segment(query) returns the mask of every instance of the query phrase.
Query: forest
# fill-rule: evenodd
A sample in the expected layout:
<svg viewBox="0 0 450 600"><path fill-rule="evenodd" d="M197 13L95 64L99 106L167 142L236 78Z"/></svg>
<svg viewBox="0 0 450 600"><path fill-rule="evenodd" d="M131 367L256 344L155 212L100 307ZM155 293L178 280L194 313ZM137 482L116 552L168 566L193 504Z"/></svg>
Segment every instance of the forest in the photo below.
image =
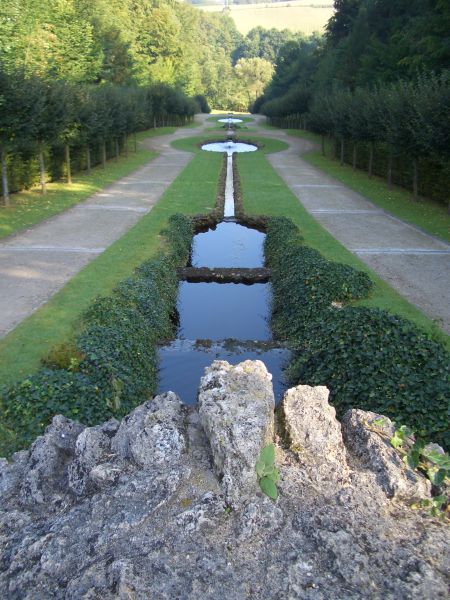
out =
<svg viewBox="0 0 450 600"><path fill-rule="evenodd" d="M335 13L328 23L324 37L316 33L308 38L301 34L257 27L243 37L226 14L203 12L186 3L169 0L0 0L0 145L3 201L7 204L9 193L40 183L45 194L45 182L65 176L70 181L71 169L88 169L127 148L126 139L133 133L153 126L186 123L199 109L251 110L267 115L271 124L282 127L306 128L330 140L337 158L374 175L385 176L388 185L397 184L411 188L415 199L425 196L447 203L450 183L450 4L444 0L334 0Z"/></svg>
<svg viewBox="0 0 450 600"><path fill-rule="evenodd" d="M416 200L423 195L445 203L449 201L450 173L450 4L444 0L334 0L335 13L328 23L324 37L288 43L282 48L272 81L253 106L253 110L267 115L274 126L306 128L332 140L337 157L355 167L366 168L370 177L374 174L386 177L388 185L396 183L411 189Z"/></svg>
<svg viewBox="0 0 450 600"><path fill-rule="evenodd" d="M263 91L273 73L274 52L293 35L288 32L256 32L245 39L236 29L232 20L224 15L206 14L184 3L161 0L0 0L0 149L2 168L2 194L4 203L8 203L9 193L40 183L44 194L46 179L54 180L64 176L70 181L71 169L88 169L127 148L125 141L130 134L154 126L183 124L199 111L214 108L245 110Z"/></svg>

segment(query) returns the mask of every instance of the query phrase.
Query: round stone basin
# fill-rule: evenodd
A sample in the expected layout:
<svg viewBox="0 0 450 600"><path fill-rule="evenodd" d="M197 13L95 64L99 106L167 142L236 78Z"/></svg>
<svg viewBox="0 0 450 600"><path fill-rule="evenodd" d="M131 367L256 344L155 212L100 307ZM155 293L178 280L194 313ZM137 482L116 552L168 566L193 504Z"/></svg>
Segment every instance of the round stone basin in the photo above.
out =
<svg viewBox="0 0 450 600"><path fill-rule="evenodd" d="M202 150L213 152L219 152L223 153L226 152L229 156L236 152L239 153L256 151L258 148L254 145L241 142L223 141L225 142L218 142L210 143L202 145Z"/></svg>
<svg viewBox="0 0 450 600"><path fill-rule="evenodd" d="M231 123L229 124L237 123L241 123L243 122L242 119L234 118L221 118L223 119L218 119L218 122L223 123Z"/></svg>

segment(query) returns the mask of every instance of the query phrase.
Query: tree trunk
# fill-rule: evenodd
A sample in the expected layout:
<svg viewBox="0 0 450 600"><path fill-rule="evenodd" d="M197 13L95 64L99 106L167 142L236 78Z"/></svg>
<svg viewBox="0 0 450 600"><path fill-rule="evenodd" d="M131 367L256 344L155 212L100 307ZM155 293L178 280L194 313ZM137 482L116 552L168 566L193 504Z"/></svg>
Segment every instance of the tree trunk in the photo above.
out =
<svg viewBox="0 0 450 600"><path fill-rule="evenodd" d="M65 160L66 164L67 180L68 185L71 185L72 183L71 165L70 158L70 148L68 144L65 144Z"/></svg>
<svg viewBox="0 0 450 600"><path fill-rule="evenodd" d="M87 174L91 174L91 151L89 146L87 146L86 149L86 162Z"/></svg>
<svg viewBox="0 0 450 600"><path fill-rule="evenodd" d="M340 165L343 166L344 164L344 139L345 138L341 137L340 142Z"/></svg>
<svg viewBox="0 0 450 600"><path fill-rule="evenodd" d="M352 167L353 171L356 171L357 155L357 146L356 142L353 143L352 160Z"/></svg>
<svg viewBox="0 0 450 600"><path fill-rule="evenodd" d="M128 138L126 134L124 134L124 138L123 142L124 144L125 156L128 157Z"/></svg>
<svg viewBox="0 0 450 600"><path fill-rule="evenodd" d="M42 194L46 194L47 192L45 174L45 165L43 149L42 145L39 145L39 150L38 154L39 164L40 178L41 192Z"/></svg>
<svg viewBox="0 0 450 600"><path fill-rule="evenodd" d="M325 137L322 133L321 140L321 147L322 155L325 156Z"/></svg>
<svg viewBox="0 0 450 600"><path fill-rule="evenodd" d="M368 172L368 177L371 179L373 175L373 164L374 150L374 146L373 142L371 142L369 148L369 153Z"/></svg>
<svg viewBox="0 0 450 600"><path fill-rule="evenodd" d="M388 157L387 176L387 185L390 190L392 187L392 174L393 156L392 149L390 148Z"/></svg>
<svg viewBox="0 0 450 600"><path fill-rule="evenodd" d="M2 189L3 201L5 206L10 206L10 201L8 181L7 172L7 154L4 148L1 146L1 160L2 182Z"/></svg>
<svg viewBox="0 0 450 600"><path fill-rule="evenodd" d="M415 158L413 161L413 199L414 201L418 201L418 166L417 161Z"/></svg>
<svg viewBox="0 0 450 600"><path fill-rule="evenodd" d="M153 128L156 129L157 127L156 120L156 116L154 116L153 121Z"/></svg>
<svg viewBox="0 0 450 600"><path fill-rule="evenodd" d="M134 151L136 154L137 150L137 136L135 132L134 132L133 136L134 140Z"/></svg>
<svg viewBox="0 0 450 600"><path fill-rule="evenodd" d="M118 138L115 138L115 161L117 162L119 158L120 154L119 146L119 142Z"/></svg>
<svg viewBox="0 0 450 600"><path fill-rule="evenodd" d="M101 152L102 168L105 169L106 167L106 145L105 140L102 140L101 147Z"/></svg>

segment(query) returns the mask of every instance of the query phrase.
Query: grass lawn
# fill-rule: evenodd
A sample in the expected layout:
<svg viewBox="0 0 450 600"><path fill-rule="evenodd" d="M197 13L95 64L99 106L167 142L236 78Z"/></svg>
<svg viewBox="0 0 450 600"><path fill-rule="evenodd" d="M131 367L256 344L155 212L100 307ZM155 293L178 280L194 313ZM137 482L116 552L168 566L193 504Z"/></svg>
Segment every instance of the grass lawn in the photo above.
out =
<svg viewBox="0 0 450 600"><path fill-rule="evenodd" d="M223 141L223 136L218 135L208 131L205 135L176 140L171 144L176 148L182 150L194 152L201 152L201 145L206 142L211 141ZM246 134L240 135L238 139L239 141L252 143L259 146L264 153L272 153L281 151L287 149L288 145L282 141L268 138L249 133L248 136Z"/></svg>
<svg viewBox="0 0 450 600"><path fill-rule="evenodd" d="M379 177L369 178L365 172L361 170L353 171L352 167L346 164L341 166L338 160L331 158L331 146L330 141L326 139L326 156L322 156L321 151L308 152L302 156L305 160L371 201L378 206L405 221L422 229L430 234L450 242L450 216L445 205L428 199L420 202L413 202L410 191L397 186L388 189L385 180ZM284 130L290 135L303 138L321 145L321 137L314 133L302 130ZM275 129L269 126L265 127L269 129Z"/></svg>
<svg viewBox="0 0 450 600"><path fill-rule="evenodd" d="M441 340L450 350L450 337L441 331L434 322L406 300L378 276L365 264L343 246L324 229L303 207L281 179L266 159L263 153L256 152L238 155L238 167L241 180L245 210L250 214L264 214L272 216L285 216L293 220L299 228L307 244L317 249L328 259L348 264L369 274L375 285L370 298L359 302L360 305L375 307L383 309L411 320L435 339Z"/></svg>
<svg viewBox="0 0 450 600"><path fill-rule="evenodd" d="M157 153L139 147L137 154L132 151L133 141L129 140L130 152L129 157L121 156L117 162L113 159L108 161L105 170L100 166L93 167L90 176L83 172L73 174L73 184L69 186L65 181L47 183L48 193L43 196L37 187L11 196L11 207L0 206L0 239L20 230L25 229L61 212L82 201L117 180L129 174L155 157ZM176 130L172 126L140 132L136 135L138 141L151 137L172 133Z"/></svg>
<svg viewBox="0 0 450 600"><path fill-rule="evenodd" d="M192 214L206 211L214 206L222 160L222 155L213 153L198 153L168 189L155 207L121 238L85 267L42 307L21 323L0 342L0 384L6 384L16 381L39 369L41 360L54 345L69 341L75 336L80 315L97 295L107 295L119 281L131 275L136 266L153 256L160 248L160 232L167 222L168 217L177 212Z"/></svg>

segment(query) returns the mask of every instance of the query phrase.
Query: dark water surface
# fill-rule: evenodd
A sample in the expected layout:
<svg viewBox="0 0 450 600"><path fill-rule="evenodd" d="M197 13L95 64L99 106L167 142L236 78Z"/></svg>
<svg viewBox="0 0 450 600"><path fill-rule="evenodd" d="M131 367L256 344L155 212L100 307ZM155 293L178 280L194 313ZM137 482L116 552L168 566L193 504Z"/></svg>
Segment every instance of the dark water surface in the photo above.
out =
<svg viewBox="0 0 450 600"><path fill-rule="evenodd" d="M264 254L263 247L265 234L253 229L231 222L222 222L212 229L194 236L191 262L193 267L226 267L257 268L264 266Z"/></svg>
<svg viewBox="0 0 450 600"><path fill-rule="evenodd" d="M179 325L178 337L182 339L196 340L200 339L221 340L232 338L242 340L271 340L271 334L269 325L270 313L271 289L270 284L259 284L247 285L243 284L199 283L180 282L178 301Z"/></svg>
<svg viewBox="0 0 450 600"><path fill-rule="evenodd" d="M272 380L276 402L280 401L284 392L288 386L283 374L282 368L289 361L290 353L286 348L273 348L269 349L259 348L250 344L213 343L209 348L189 340L175 340L169 344L159 349L159 386L158 393L169 390L175 392L185 404L194 404L197 400L197 393L201 378L204 374L204 370L215 360L225 360L232 364L237 364L247 359L263 361L267 369L272 375Z"/></svg>

